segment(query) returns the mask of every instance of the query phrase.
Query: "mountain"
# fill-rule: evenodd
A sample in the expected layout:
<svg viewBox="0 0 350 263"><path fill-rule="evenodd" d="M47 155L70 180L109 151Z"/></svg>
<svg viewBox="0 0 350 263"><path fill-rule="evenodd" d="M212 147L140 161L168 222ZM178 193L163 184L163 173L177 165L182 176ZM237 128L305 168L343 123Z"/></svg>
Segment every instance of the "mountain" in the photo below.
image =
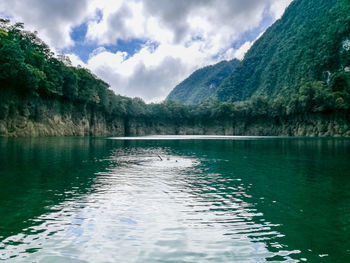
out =
<svg viewBox="0 0 350 263"><path fill-rule="evenodd" d="M300 87L307 83L319 81L327 85L331 85L334 92L347 87L349 89L350 74L349 70L350 62L350 0L294 0L286 10L282 18L277 21L258 39L247 53L244 59L228 77L221 84L217 92L217 98L222 101L236 101L247 100L253 95L273 97L279 96L289 96L298 91Z"/></svg>
<svg viewBox="0 0 350 263"><path fill-rule="evenodd" d="M229 76L232 71L238 64L240 60L234 59L230 61L223 61L216 64L205 67L198 70L193 73L186 79L175 87L168 96L167 99L169 101L178 101L187 104L196 104L203 100L208 98L216 94L218 88L224 79Z"/></svg>
<svg viewBox="0 0 350 263"><path fill-rule="evenodd" d="M350 137L350 0L294 0L281 19L276 22L253 46L242 61L226 61L197 71L181 84L186 88L178 87L172 96L178 97L187 103L199 103L195 105L186 105L172 101L168 101L158 104L147 104L137 98L132 99L114 94L107 84L87 69L79 67L72 67L67 57L63 55L56 56L36 34L25 30L22 23L11 24L7 19L0 19L0 136L61 136L82 135L105 136L130 136L152 134L267 135L300 136L337 136ZM221 100L209 99L215 97Z"/></svg>

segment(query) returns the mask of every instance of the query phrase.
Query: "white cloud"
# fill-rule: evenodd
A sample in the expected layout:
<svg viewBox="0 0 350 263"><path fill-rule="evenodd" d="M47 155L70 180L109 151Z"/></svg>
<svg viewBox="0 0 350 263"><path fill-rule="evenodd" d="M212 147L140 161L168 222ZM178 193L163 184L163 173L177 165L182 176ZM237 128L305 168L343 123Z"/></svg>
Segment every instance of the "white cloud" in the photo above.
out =
<svg viewBox="0 0 350 263"><path fill-rule="evenodd" d="M73 26L80 24L86 16L88 4L86 0L47 0L43 1L39 0L0 0L0 11L6 14L15 21L20 22L24 22L26 27L31 30L35 30L39 32L39 36L51 46L55 49L63 48L74 44L70 37L70 33Z"/></svg>
<svg viewBox="0 0 350 263"><path fill-rule="evenodd" d="M203 64L200 60L199 54L194 54L195 50L191 55L191 50L181 46L161 45L155 50L148 46L143 47L140 51L132 56L127 58L126 54L122 52L113 53L105 51L93 57L88 61L87 66L93 70L99 76L111 84L113 90L121 94L136 97L141 97L147 101L153 101L155 96L164 98L168 93L170 89L176 85L194 66L196 61ZM189 57L193 56L191 65L183 56L186 52Z"/></svg>
<svg viewBox="0 0 350 263"><path fill-rule="evenodd" d="M66 54L69 58L73 66L79 66L87 68L87 65L75 54Z"/></svg>
<svg viewBox="0 0 350 263"><path fill-rule="evenodd" d="M239 49L235 49L231 48L228 50L227 51L225 55L227 59L232 58L236 58L240 60L242 60L247 51L249 50L252 45L253 45L254 41L250 42L251 41L246 41Z"/></svg>
<svg viewBox="0 0 350 263"><path fill-rule="evenodd" d="M29 28L39 31L39 35L55 49L59 49L73 44L70 34L72 27L87 22L87 30L86 41L96 45L96 49L90 54L88 62L84 64L75 53L69 55L73 64L79 64L90 69L101 78L108 82L115 91L123 95L141 97L148 101L163 98L169 93L172 88L192 72L200 67L211 64L223 59L242 58L254 41L245 39L245 43L237 49L232 49L232 44L236 41L241 41L242 34L248 30L254 30L266 15L270 15L275 19L279 18L291 0L143 0L48 0L44 1L36 0L0 0L0 11L24 22ZM107 51L104 45L116 44L117 40L131 40L142 39L146 44L133 55L118 51L114 53Z"/></svg>
<svg viewBox="0 0 350 263"><path fill-rule="evenodd" d="M280 0L278 1L273 1L270 7L270 13L273 15L274 19L279 19L283 14L286 8L292 1L293 0Z"/></svg>

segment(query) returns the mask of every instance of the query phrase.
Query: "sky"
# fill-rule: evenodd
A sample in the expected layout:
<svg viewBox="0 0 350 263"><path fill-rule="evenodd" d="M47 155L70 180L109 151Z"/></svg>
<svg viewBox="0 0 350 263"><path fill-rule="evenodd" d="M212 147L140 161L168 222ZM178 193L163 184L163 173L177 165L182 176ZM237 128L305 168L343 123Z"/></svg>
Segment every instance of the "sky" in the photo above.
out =
<svg viewBox="0 0 350 263"><path fill-rule="evenodd" d="M148 102L158 102L163 100L175 86L197 69L224 60L241 59L254 42L272 23L281 17L285 9L293 0L103 0L0 0L0 17L10 18L12 22L24 22L26 30L37 31L40 38L44 40L56 54L65 54L69 56L73 64L88 68L100 78L110 84L112 90L119 94L131 97L139 97Z"/></svg>

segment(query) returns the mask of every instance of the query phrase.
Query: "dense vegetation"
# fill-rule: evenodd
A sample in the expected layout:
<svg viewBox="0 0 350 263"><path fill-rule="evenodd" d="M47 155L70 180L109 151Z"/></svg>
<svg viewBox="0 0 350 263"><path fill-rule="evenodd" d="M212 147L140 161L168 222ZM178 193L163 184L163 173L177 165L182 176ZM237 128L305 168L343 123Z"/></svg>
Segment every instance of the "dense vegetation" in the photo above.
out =
<svg viewBox="0 0 350 263"><path fill-rule="evenodd" d="M228 77L233 70L238 64L240 60L234 59L230 61L223 61L213 65L202 68L196 71L174 88L168 96L166 100L172 101L176 101L181 102L187 104L196 104L209 98L214 96L216 93L218 88L224 79Z"/></svg>
<svg viewBox="0 0 350 263"><path fill-rule="evenodd" d="M288 8L282 18L274 23L255 43L247 53L244 59L237 67L228 78L224 80L218 91L218 99L223 101L230 100L237 101L249 99L253 95L274 97L279 95L284 96L291 96L298 93L300 88L308 83L321 81L328 91L337 93L329 96L337 96L339 101L348 101L350 73L350 0L294 0Z"/></svg>
<svg viewBox="0 0 350 263"><path fill-rule="evenodd" d="M37 123L43 126L50 125L52 130L63 123L70 121L73 128L63 130L59 134L105 134L99 131L98 118L103 119L106 125L120 119L110 130L110 134L116 132L116 126L122 126L117 135L140 134L135 127L147 126L152 128L142 133L196 133L195 127L202 127L201 133L247 134L248 129L253 125L260 125L263 130L250 129L249 134L264 135L333 135L350 136L350 24L350 0L295 0L287 10L285 15L270 28L254 45L246 56L220 86L217 97L226 102L220 102L212 97L212 93L199 92L207 89L212 84L217 87L229 70L236 66L237 61L225 62L199 70L177 87L178 99L187 103L200 103L188 105L176 102L169 100L159 104L147 104L137 97L133 99L117 95L109 89L109 85L84 68L71 66L69 59L63 55L56 56L42 40L34 33L26 31L21 23L12 24L7 20L0 20L0 135L17 136L37 133L29 132L28 119L32 126ZM229 126L232 130L207 130L216 125ZM83 132L75 132L78 121L83 127ZM86 121L94 129L85 132ZM191 127L191 131L183 131L178 127ZM160 130L168 126L175 127L171 130ZM44 119L55 119L47 125ZM58 134L46 131L37 134ZM56 115L62 115L61 122L57 120ZM52 113L44 114L51 109ZM273 127L283 127L277 130ZM21 133L20 129L27 131Z"/></svg>
<svg viewBox="0 0 350 263"><path fill-rule="evenodd" d="M44 42L37 37L36 33L25 31L22 23L18 23L11 25L8 20L0 19L0 92L8 94L2 97L2 102L0 111L0 115L4 118L11 113L11 106L16 105L16 99L10 100L10 98L20 98L27 97L60 100L67 103L80 104L101 109L111 114L124 115L128 108L132 108L134 101L128 98L117 96L110 90L108 84L99 79L88 70L80 67L72 67L68 58L63 55L55 56Z"/></svg>

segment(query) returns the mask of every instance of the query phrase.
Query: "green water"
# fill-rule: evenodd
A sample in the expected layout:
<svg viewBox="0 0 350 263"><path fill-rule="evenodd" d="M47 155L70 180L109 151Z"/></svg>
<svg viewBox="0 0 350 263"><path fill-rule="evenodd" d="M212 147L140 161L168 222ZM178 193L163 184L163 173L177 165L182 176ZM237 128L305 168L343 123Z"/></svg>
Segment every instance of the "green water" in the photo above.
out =
<svg viewBox="0 0 350 263"><path fill-rule="evenodd" d="M146 140L124 140L75 138L0 139L0 261L11 262L246 262L350 262L350 140L340 139L252 138L179 137L169 138L160 137Z"/></svg>

